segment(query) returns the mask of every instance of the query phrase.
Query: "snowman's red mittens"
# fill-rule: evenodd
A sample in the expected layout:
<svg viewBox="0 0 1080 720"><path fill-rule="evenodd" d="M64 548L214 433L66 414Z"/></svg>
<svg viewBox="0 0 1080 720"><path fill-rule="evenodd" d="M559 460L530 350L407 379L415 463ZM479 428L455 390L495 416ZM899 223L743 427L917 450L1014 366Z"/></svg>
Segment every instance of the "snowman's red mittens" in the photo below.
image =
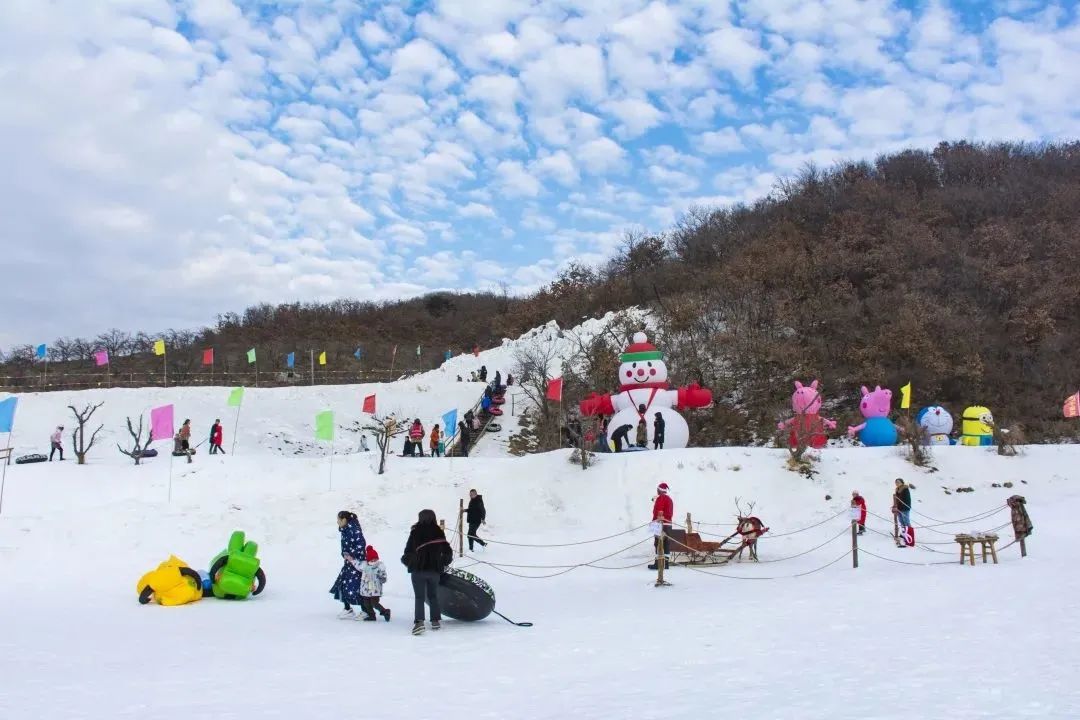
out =
<svg viewBox="0 0 1080 720"><path fill-rule="evenodd" d="M610 395L601 395L597 393L592 393L580 402L579 408L583 416L608 415L614 415L614 409Z"/></svg>
<svg viewBox="0 0 1080 720"><path fill-rule="evenodd" d="M712 394L710 390L701 387L696 383L686 387L678 388L678 408L703 408L709 406L712 402Z"/></svg>

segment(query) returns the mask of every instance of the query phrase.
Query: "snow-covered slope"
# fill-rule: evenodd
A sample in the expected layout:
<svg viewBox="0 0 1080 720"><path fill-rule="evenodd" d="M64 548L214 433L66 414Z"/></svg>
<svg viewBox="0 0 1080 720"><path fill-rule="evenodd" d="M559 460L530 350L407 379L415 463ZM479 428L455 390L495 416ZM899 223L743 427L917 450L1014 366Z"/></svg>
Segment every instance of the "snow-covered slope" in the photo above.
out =
<svg viewBox="0 0 1080 720"><path fill-rule="evenodd" d="M16 452L44 449L49 430L66 417L65 405L103 399L102 417L110 434L83 468L69 462L9 467L0 524L0 719L227 718L367 717L385 719L704 718L725 715L771 718L1080 718L1080 694L1073 678L1080 621L1069 600L1080 592L1072 555L1080 506L1080 446L1029 447L1017 458L1002 458L982 448L935 448L934 471L915 470L895 449L840 448L824 450L813 481L785 469L786 452L761 448L722 448L604 455L585 472L561 452L525 457L391 458L386 475L376 475L374 455L355 452L356 437L344 432L333 456L313 442L314 413L332 407L343 427L359 419L362 396L376 392L381 409L433 423L450 407L470 408L483 386L455 381L482 363L505 374L511 366L513 342L483 354L452 359L445 368L389 385L249 390L241 414L237 454L196 457L193 465L160 456L136 468L114 448L124 418L169 401L201 428L221 416L231 445L227 389L156 389L22 396L16 422ZM416 512L427 506L454 527L455 511L472 486L487 500L489 548L455 561L493 583L500 613L536 624L520 630L494 617L472 624L447 621L441 633L410 637L413 600L407 576L397 560ZM238 527L258 542L269 585L264 595L241 604L210 600L179 608L137 605L135 580L173 553L202 569ZM757 563L669 570L670 587L654 588L647 524L656 483L670 483L678 521L689 512L708 538L719 539L731 531L737 497L769 525ZM391 623L342 622L327 592L341 563L334 514L352 508L391 571L384 601L395 613ZM894 477L913 482L919 549L896 549L888 520L871 516L857 571L851 567L847 502L853 488L866 495L872 512L887 517ZM1016 545L1002 549L1000 565L958 566L954 532L996 529L1008 522L1005 498L1024 494L1036 528L1023 561Z"/></svg>

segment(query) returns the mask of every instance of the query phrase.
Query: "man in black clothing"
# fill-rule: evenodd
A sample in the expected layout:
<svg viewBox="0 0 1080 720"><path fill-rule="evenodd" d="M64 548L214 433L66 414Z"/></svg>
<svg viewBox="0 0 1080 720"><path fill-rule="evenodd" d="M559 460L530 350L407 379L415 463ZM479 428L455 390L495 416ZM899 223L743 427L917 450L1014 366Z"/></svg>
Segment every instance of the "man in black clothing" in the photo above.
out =
<svg viewBox="0 0 1080 720"><path fill-rule="evenodd" d="M474 542L486 547L487 543L477 536L477 530L481 524L486 524L486 510L481 494L480 496L474 488L469 491L470 499L466 512L466 519L468 526L468 531L467 535L470 553L474 548Z"/></svg>
<svg viewBox="0 0 1080 720"><path fill-rule="evenodd" d="M464 420L458 423L459 442L458 445L460 456L468 457L469 448L471 444L471 431Z"/></svg>
<svg viewBox="0 0 1080 720"><path fill-rule="evenodd" d="M666 423L660 411L654 414L654 449L663 449L664 441L664 436Z"/></svg>
<svg viewBox="0 0 1080 720"><path fill-rule="evenodd" d="M611 439L614 444L616 453L621 452L625 441L629 446L628 436L630 431L635 428L629 424L624 424L616 429L614 433L612 434Z"/></svg>

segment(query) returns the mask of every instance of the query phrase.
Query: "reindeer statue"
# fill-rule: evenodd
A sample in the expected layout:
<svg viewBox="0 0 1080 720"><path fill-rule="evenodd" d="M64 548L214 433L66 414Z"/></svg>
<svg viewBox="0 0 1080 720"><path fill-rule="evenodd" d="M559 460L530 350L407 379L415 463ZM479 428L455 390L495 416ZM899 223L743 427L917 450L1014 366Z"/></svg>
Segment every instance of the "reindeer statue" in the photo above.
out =
<svg viewBox="0 0 1080 720"><path fill-rule="evenodd" d="M756 503L751 501L745 511L741 507L740 498L736 497L735 501L737 512L736 532L731 535L729 539L733 538L737 535L741 537L741 542L734 554L735 558L741 562L742 555L744 550L749 550L750 561L758 562L757 541L768 529L758 517L751 515Z"/></svg>

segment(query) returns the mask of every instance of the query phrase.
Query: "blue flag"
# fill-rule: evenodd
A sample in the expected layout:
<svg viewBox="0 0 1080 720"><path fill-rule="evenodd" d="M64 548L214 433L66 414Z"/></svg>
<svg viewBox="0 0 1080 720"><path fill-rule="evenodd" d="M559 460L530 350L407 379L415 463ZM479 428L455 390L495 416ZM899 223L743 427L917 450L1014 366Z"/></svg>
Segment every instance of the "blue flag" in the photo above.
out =
<svg viewBox="0 0 1080 720"><path fill-rule="evenodd" d="M0 433L11 433L13 428L14 418L17 401L17 397L10 397L0 402Z"/></svg>
<svg viewBox="0 0 1080 720"><path fill-rule="evenodd" d="M357 360L361 360L363 356L363 353L362 348L358 348L354 351L354 356Z"/></svg>
<svg viewBox="0 0 1080 720"><path fill-rule="evenodd" d="M448 437L452 436L456 433L457 417L458 412L456 408L445 413L442 417L444 431Z"/></svg>
<svg viewBox="0 0 1080 720"><path fill-rule="evenodd" d="M47 348L46 344L40 344L36 349L35 354L37 359L46 359Z"/></svg>
<svg viewBox="0 0 1080 720"><path fill-rule="evenodd" d="M451 350L448 349L445 353L444 356L445 360L448 361L452 358L452 355Z"/></svg>
<svg viewBox="0 0 1080 720"><path fill-rule="evenodd" d="M287 368L295 368L295 352L290 352L287 356Z"/></svg>

